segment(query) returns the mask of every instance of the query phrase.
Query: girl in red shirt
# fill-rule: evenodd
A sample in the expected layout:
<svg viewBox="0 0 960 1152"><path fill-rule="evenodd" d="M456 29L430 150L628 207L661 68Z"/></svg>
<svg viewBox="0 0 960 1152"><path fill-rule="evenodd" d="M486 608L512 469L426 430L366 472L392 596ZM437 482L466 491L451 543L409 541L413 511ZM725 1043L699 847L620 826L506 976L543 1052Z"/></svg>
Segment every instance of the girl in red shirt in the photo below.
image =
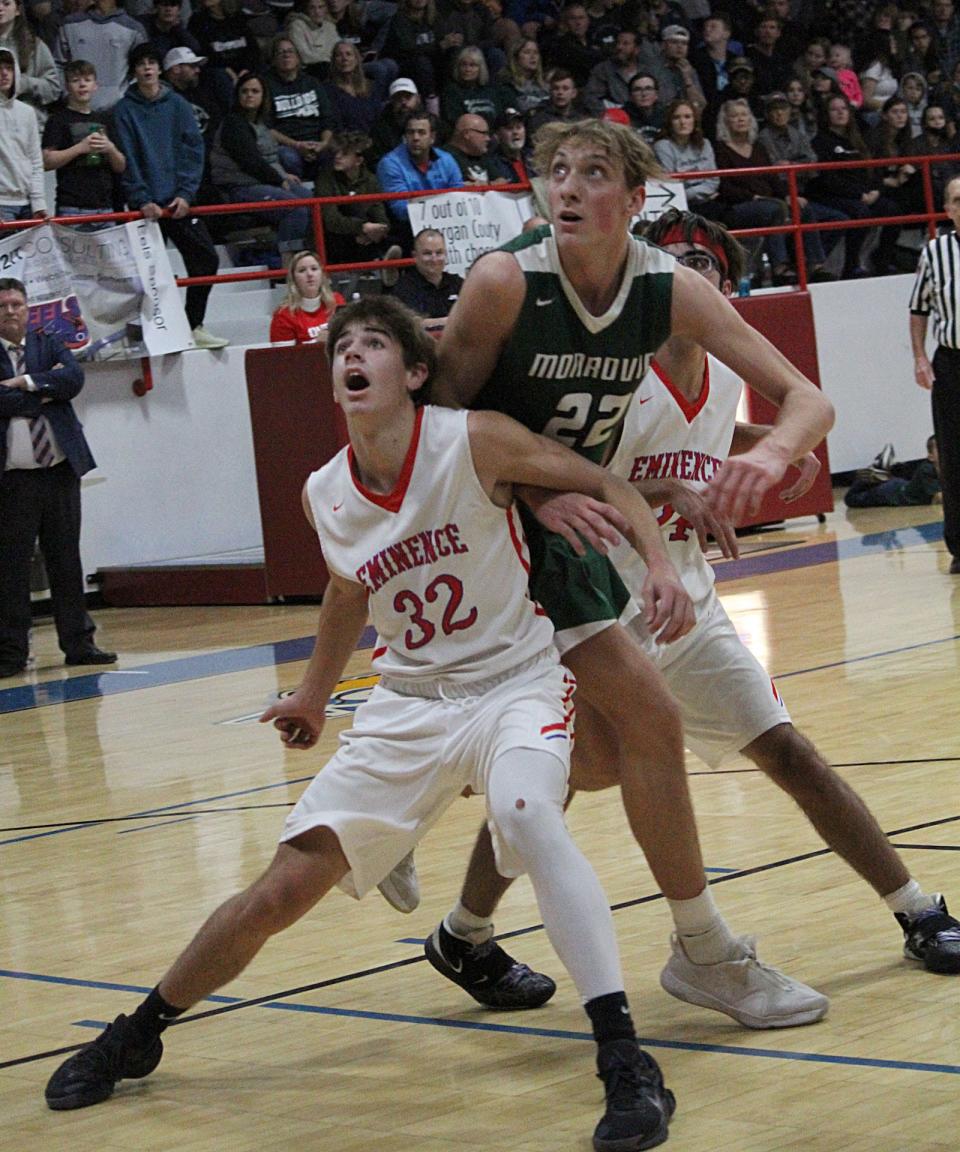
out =
<svg viewBox="0 0 960 1152"><path fill-rule="evenodd" d="M338 306L345 303L343 296L334 291L316 253L308 249L295 254L289 266L286 279L287 293L282 304L273 315L270 328L270 341L274 343L290 341L304 343L316 341Z"/></svg>

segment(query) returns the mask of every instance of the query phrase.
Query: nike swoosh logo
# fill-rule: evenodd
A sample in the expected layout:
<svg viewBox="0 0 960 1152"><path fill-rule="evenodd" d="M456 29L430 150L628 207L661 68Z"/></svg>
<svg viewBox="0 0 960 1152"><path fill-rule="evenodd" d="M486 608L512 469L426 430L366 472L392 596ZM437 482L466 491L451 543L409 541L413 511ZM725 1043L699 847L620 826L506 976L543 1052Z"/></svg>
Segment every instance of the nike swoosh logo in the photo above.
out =
<svg viewBox="0 0 960 1152"><path fill-rule="evenodd" d="M462 973L463 967L463 961L461 957L456 964L444 955L444 959L451 970L458 974Z"/></svg>
<svg viewBox="0 0 960 1152"><path fill-rule="evenodd" d="M332 511L335 513L339 511L343 506L343 502L341 502L332 506Z"/></svg>
<svg viewBox="0 0 960 1152"><path fill-rule="evenodd" d="M642 405L650 401L654 398L651 396L644 398L637 398L638 405Z"/></svg>
<svg viewBox="0 0 960 1152"><path fill-rule="evenodd" d="M555 298L542 299L538 298L536 300L536 306L540 307L544 307L550 305L555 302Z"/></svg>

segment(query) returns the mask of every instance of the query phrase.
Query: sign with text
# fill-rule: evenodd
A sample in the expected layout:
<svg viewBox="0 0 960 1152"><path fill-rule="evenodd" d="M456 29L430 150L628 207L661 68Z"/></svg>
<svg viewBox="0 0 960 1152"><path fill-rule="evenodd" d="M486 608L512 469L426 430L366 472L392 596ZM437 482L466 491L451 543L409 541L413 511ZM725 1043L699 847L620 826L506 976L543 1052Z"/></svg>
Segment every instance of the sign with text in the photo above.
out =
<svg viewBox="0 0 960 1152"><path fill-rule="evenodd" d="M126 359L181 351L192 346L192 337L160 230L156 222L139 220L96 231L83 231L66 226L48 224L7 234L0 241L0 271L24 282L31 307L29 327L61 338L79 360Z"/></svg>

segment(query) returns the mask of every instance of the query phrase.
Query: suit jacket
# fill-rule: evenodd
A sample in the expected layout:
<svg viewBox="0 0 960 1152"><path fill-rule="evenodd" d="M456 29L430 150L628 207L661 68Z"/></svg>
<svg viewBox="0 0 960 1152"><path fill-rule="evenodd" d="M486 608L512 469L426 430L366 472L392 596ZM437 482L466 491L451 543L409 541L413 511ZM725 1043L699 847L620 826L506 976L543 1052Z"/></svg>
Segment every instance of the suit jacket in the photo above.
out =
<svg viewBox="0 0 960 1152"><path fill-rule="evenodd" d="M6 465L7 437L10 417L46 416L61 450L78 478L96 466L78 419L70 402L81 390L84 380L83 370L63 343L55 337L35 332L28 332L25 339L26 370L36 385L36 392L0 387L0 474ZM0 344L0 380L9 379L17 373L5 346Z"/></svg>

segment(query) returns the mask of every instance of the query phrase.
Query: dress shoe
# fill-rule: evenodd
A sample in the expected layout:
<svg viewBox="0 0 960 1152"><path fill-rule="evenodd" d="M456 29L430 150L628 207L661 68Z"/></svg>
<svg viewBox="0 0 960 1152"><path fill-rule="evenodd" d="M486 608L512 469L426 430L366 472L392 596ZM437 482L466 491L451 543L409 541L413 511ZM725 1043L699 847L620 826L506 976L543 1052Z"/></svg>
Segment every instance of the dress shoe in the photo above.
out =
<svg viewBox="0 0 960 1152"><path fill-rule="evenodd" d="M954 575L960 575L960 557L954 557L951 562L949 569L949 574Z"/></svg>
<svg viewBox="0 0 960 1152"><path fill-rule="evenodd" d="M93 644L65 656L65 664L69 666L86 665L102 665L115 663L117 659L117 653L101 650Z"/></svg>
<svg viewBox="0 0 960 1152"><path fill-rule="evenodd" d="M25 665L16 661L0 661L0 679L4 679L12 677L25 672Z"/></svg>

